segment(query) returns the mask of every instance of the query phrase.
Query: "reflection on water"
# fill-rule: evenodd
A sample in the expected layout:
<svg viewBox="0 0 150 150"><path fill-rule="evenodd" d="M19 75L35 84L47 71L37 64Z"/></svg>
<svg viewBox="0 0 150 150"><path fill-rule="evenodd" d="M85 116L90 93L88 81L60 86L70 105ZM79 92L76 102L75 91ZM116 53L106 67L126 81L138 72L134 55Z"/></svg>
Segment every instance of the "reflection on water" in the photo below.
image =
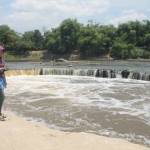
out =
<svg viewBox="0 0 150 150"><path fill-rule="evenodd" d="M8 87L6 91L7 98L6 101L7 108L17 112L27 117L31 117L37 120L46 122L51 128L59 129L65 131L73 131L78 132L82 131L87 132L91 132L102 135L106 135L116 137L120 137L125 138L131 141L138 143L146 144L150 146L150 93L149 91L150 87L150 83L145 81L130 80L118 79L104 79L91 77L55 76L20 76L16 77L12 77L8 78Z"/></svg>

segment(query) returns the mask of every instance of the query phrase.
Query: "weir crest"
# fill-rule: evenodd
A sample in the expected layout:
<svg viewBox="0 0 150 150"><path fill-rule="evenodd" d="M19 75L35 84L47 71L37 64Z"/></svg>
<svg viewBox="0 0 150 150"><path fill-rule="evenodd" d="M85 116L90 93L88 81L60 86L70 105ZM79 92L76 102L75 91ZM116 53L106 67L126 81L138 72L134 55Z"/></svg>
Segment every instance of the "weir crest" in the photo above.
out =
<svg viewBox="0 0 150 150"><path fill-rule="evenodd" d="M88 76L100 78L124 78L148 81L150 81L150 73L144 72L131 71L127 70L122 70L100 69L83 69L65 68L40 68L42 69L35 68L35 69L11 70L6 71L6 76L26 75L63 75L80 76Z"/></svg>

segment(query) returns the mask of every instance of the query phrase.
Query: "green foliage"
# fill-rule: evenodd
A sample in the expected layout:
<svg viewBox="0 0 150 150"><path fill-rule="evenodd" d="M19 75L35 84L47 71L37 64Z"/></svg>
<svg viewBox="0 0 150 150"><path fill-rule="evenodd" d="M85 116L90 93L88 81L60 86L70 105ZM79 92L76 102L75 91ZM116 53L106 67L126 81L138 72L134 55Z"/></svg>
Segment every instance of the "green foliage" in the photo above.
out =
<svg viewBox="0 0 150 150"><path fill-rule="evenodd" d="M24 33L22 37L22 40L27 42L31 44L29 45L33 48L31 49L38 50L39 50L43 48L43 44L44 40L42 35L40 31L39 30L35 30L33 31L29 31Z"/></svg>
<svg viewBox="0 0 150 150"><path fill-rule="evenodd" d="M51 29L53 30L46 33L45 34L45 44L48 50L54 53L55 54L69 54L74 50L78 48L78 42L80 30L80 26L81 26L76 20L66 19L68 20L64 20L58 28L54 29Z"/></svg>
<svg viewBox="0 0 150 150"><path fill-rule="evenodd" d="M58 29L54 29L56 30L49 31L44 34L45 38L45 43L44 41L46 49L48 49L48 51L53 53L56 54L63 54L64 53L64 49L62 47L60 43L61 43L60 32Z"/></svg>
<svg viewBox="0 0 150 150"><path fill-rule="evenodd" d="M119 59L123 59L134 58L132 59L143 58L144 56L144 50L134 46L133 44L129 44L119 41L118 43L117 40L114 44L114 45L111 51L111 56L114 58Z"/></svg>
<svg viewBox="0 0 150 150"><path fill-rule="evenodd" d="M97 35L95 28L89 27L82 27L80 34L79 41L81 55L82 57L93 56L94 51L96 54L96 50L97 52L98 50L97 48L100 41L100 37L98 37L98 33Z"/></svg>
<svg viewBox="0 0 150 150"><path fill-rule="evenodd" d="M19 37L16 32L11 29L6 25L0 25L0 43L3 43L7 49L11 49L11 47L15 44L13 43L17 43L16 42L19 38Z"/></svg>
<svg viewBox="0 0 150 150"><path fill-rule="evenodd" d="M66 19L68 20L64 20L61 24L59 30L60 28L60 39L61 45L64 50L64 53L70 53L74 50L78 48L78 41L80 29L80 25L76 20Z"/></svg>
<svg viewBox="0 0 150 150"><path fill-rule="evenodd" d="M114 58L120 59L124 59L128 58L129 54L129 49L127 44L123 42L115 42L111 51L111 56Z"/></svg>
<svg viewBox="0 0 150 150"><path fill-rule="evenodd" d="M109 54L116 59L123 59L150 58L150 20L138 21L131 21L126 23L120 24L117 28L112 25L105 25L95 24L92 22L90 22L86 25L80 24L77 20L73 19L66 19L56 28L50 30L45 32L43 36L39 30L30 31L26 32L22 35L17 33L6 25L0 25L0 43L3 43L9 52L19 55L28 55L29 51L34 50L38 50L47 49L48 53L60 56L64 55L68 56L76 50L79 52L81 57L84 58L93 57L97 57Z"/></svg>
<svg viewBox="0 0 150 150"><path fill-rule="evenodd" d="M149 52L150 50L150 33L147 33L144 37L144 43L145 47Z"/></svg>
<svg viewBox="0 0 150 150"><path fill-rule="evenodd" d="M144 52L143 50L142 58L146 59L150 59L150 52L145 50Z"/></svg>
<svg viewBox="0 0 150 150"><path fill-rule="evenodd" d="M27 56L29 54L29 50L32 50L32 43L21 40L18 40L14 45L12 48L13 48L13 53L16 55L22 55Z"/></svg>
<svg viewBox="0 0 150 150"><path fill-rule="evenodd" d="M136 47L132 47L134 48L130 50L130 58L137 59L138 58L142 58L143 56L144 50Z"/></svg>

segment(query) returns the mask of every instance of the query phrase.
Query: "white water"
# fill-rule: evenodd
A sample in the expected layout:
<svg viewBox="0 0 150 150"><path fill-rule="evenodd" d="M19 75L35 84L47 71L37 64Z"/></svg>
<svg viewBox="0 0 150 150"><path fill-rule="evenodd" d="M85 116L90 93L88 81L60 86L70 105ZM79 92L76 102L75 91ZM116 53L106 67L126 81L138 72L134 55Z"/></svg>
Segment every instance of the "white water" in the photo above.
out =
<svg viewBox="0 0 150 150"><path fill-rule="evenodd" d="M28 117L32 117L37 119L43 120L51 126L51 127L69 131L79 131L94 132L94 133L120 137L127 138L136 142L150 145L150 82L133 80L127 79L107 79L90 77L70 76L19 76L15 77L8 77L8 87L6 91L6 95L7 97L6 101L7 107L11 108L14 111L16 111Z"/></svg>

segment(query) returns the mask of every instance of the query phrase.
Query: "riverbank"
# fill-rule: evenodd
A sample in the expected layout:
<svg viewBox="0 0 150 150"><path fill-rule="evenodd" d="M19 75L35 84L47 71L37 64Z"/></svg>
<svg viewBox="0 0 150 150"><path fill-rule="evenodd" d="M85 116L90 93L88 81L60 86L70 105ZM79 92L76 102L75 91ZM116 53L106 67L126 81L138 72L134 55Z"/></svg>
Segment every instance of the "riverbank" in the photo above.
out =
<svg viewBox="0 0 150 150"><path fill-rule="evenodd" d="M44 56L46 55L46 51L31 51L28 56L20 55L14 55L8 52L5 53L5 58L6 62L51 62L52 60L53 59L49 56ZM57 64L62 63L66 64L67 63L87 63L87 62L91 63L95 63L103 61L126 61L133 62L131 61L136 62L150 62L150 59L136 58L138 59L118 59L110 58L106 55L107 56L95 57L88 57L84 59L74 59L72 60L68 58L67 60L66 57L60 56L57 57L57 59L55 59L54 63Z"/></svg>
<svg viewBox="0 0 150 150"><path fill-rule="evenodd" d="M149 150L149 148L139 145L130 143L126 141L119 139L109 138L87 133L74 133L64 132L48 129L45 125L37 123L30 122L20 117L18 117L11 113L8 113L8 119L4 122L0 122L0 134L1 132L0 141L0 150L53 150L100 150L98 149L107 150Z"/></svg>

